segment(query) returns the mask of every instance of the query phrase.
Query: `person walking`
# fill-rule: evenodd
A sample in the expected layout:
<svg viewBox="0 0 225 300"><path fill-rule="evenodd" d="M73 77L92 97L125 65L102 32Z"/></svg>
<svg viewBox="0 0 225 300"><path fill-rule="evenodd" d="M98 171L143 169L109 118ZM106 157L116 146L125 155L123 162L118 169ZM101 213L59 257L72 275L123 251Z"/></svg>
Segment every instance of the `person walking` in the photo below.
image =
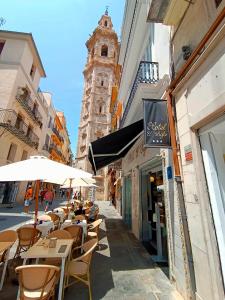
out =
<svg viewBox="0 0 225 300"><path fill-rule="evenodd" d="M40 195L40 199L42 207L44 208L44 203L43 205L45 193L49 190L45 187L45 188L41 190Z"/></svg>
<svg viewBox="0 0 225 300"><path fill-rule="evenodd" d="M29 185L26 191L24 201L24 213L28 214L29 212L29 206L31 205L33 194L33 190L31 185Z"/></svg>
<svg viewBox="0 0 225 300"><path fill-rule="evenodd" d="M44 196L45 204L46 202L45 212L48 211L49 207L52 206L52 203L54 199L55 195L53 191L52 187L48 187L48 189L45 194Z"/></svg>

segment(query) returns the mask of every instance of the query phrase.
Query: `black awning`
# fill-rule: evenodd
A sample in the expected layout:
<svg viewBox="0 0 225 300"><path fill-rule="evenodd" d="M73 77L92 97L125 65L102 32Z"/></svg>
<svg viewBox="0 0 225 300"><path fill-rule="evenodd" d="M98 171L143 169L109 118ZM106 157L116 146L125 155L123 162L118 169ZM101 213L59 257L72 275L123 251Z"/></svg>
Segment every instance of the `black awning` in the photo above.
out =
<svg viewBox="0 0 225 300"><path fill-rule="evenodd" d="M102 138L97 140L90 143L89 148L89 152L88 156L89 160L92 165L93 169L95 172L100 169L117 160L125 155L133 145L142 133L143 129L143 119L108 135Z"/></svg>

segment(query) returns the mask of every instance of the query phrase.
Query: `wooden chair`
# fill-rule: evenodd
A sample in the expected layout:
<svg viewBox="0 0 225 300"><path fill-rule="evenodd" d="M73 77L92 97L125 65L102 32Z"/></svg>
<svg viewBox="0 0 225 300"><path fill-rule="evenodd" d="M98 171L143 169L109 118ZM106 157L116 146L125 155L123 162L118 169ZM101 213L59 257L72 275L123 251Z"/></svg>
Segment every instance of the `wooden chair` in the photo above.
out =
<svg viewBox="0 0 225 300"><path fill-rule="evenodd" d="M48 216L52 219L51 220L54 224L54 229L59 229L60 223L60 218L57 214L50 212L49 214L48 212Z"/></svg>
<svg viewBox="0 0 225 300"><path fill-rule="evenodd" d="M99 227L102 222L102 219L99 219L95 221L88 225L88 231L87 238L96 238L99 242Z"/></svg>
<svg viewBox="0 0 225 300"><path fill-rule="evenodd" d="M89 241L83 244L84 245L77 248L82 248L85 253L82 255L70 261L68 265L66 277L65 288L66 288L78 281L80 281L87 285L89 290L89 299L91 300L92 298L90 279L90 266L93 252L96 247L98 242L97 239L93 239ZM71 277L72 277L72 282L69 282Z"/></svg>
<svg viewBox="0 0 225 300"><path fill-rule="evenodd" d="M73 247L79 246L81 244L82 232L82 228L80 226L76 225L71 225L63 229L69 232L74 240Z"/></svg>
<svg viewBox="0 0 225 300"><path fill-rule="evenodd" d="M14 257L16 257L20 255L20 253L27 251L34 243L36 243L41 236L41 231L36 228L32 227L25 227L25 226L17 229L18 239L19 240L16 252Z"/></svg>
<svg viewBox="0 0 225 300"><path fill-rule="evenodd" d="M72 237L70 233L68 231L64 230L54 230L56 231L52 231L48 236L48 238L57 237L59 239L72 239Z"/></svg>
<svg viewBox="0 0 225 300"><path fill-rule="evenodd" d="M84 215L76 215L75 218L76 221L79 221L77 220L82 221L86 219Z"/></svg>
<svg viewBox="0 0 225 300"><path fill-rule="evenodd" d="M59 277L59 273L60 269L56 266L44 265L27 265L23 266L18 266L15 270L19 277L19 292L20 298L18 299L25 300L46 300L53 299L55 294L55 286L57 282Z"/></svg>
<svg viewBox="0 0 225 300"><path fill-rule="evenodd" d="M0 254L0 266L4 264L1 280L0 285L0 289L1 291L4 283L4 281L6 272L8 261L10 249L16 241L18 237L16 231L12 230L5 230L7 231L0 232L0 242L7 242L12 243L10 246L1 253Z"/></svg>

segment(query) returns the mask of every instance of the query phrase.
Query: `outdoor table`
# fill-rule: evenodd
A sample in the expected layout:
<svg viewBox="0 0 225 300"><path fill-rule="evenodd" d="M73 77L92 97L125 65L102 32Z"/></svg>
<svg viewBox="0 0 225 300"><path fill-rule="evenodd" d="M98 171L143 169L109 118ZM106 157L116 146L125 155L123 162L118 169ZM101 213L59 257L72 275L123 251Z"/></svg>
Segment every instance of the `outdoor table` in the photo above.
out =
<svg viewBox="0 0 225 300"><path fill-rule="evenodd" d="M71 225L77 225L82 227L82 245L83 245L85 237L87 236L87 221L85 220L80 221L80 223L76 224L78 223L73 223L72 220L65 220L65 222L61 225L61 229L63 229Z"/></svg>
<svg viewBox="0 0 225 300"><path fill-rule="evenodd" d="M47 236L50 233L51 229L54 229L54 222L52 221L43 221L43 223L42 224L38 224L36 227L37 229L41 231L43 237ZM23 226L29 227L27 226L32 227L34 226L34 221L32 220L28 221Z"/></svg>
<svg viewBox="0 0 225 300"><path fill-rule="evenodd" d="M1 278L0 286L0 290L2 290L3 285L5 277L5 275L7 267L9 257L9 253L11 248L14 243L15 242L1 242L0 240L0 254L3 254L4 251L7 250L5 257L5 261L3 262L4 264L3 270Z"/></svg>
<svg viewBox="0 0 225 300"><path fill-rule="evenodd" d="M26 263L27 259L36 259L36 263L38 263L39 259L42 258L60 258L61 260L61 268L59 285L58 300L64 299L63 298L63 290L64 274L66 259L70 257L71 250L73 243L73 239L59 239L57 240L57 244L55 248L50 248L45 244L49 241L43 240L45 239L40 239L37 243L32 246L28 251L21 254L21 257L24 259L23 264L24 266ZM63 253L59 253L59 248L64 245L66 245L66 247ZM17 299L19 299L19 290L18 293Z"/></svg>

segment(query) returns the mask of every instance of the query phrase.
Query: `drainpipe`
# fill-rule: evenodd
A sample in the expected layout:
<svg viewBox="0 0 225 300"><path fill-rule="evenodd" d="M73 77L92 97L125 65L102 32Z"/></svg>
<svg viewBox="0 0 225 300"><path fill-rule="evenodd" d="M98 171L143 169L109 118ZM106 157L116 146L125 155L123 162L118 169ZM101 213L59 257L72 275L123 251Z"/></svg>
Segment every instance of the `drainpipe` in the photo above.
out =
<svg viewBox="0 0 225 300"><path fill-rule="evenodd" d="M181 172L179 162L178 153L178 149L176 135L175 118L173 112L173 105L175 109L175 104L173 100L172 95L174 90L181 81L187 74L191 67L195 62L200 55L204 52L206 44L214 34L225 17L225 8L220 12L220 13L198 45L182 68L178 72L167 89L166 97L167 99L168 115L171 138L171 144L172 148L175 179L177 184L179 207L180 211L179 213L180 223L182 227L181 229L183 234L182 238L184 259L185 261L185 271L188 275L187 282L191 299L196 299L195 293L196 291L196 285L195 276L191 243L190 235L188 225L185 202L181 177Z"/></svg>

